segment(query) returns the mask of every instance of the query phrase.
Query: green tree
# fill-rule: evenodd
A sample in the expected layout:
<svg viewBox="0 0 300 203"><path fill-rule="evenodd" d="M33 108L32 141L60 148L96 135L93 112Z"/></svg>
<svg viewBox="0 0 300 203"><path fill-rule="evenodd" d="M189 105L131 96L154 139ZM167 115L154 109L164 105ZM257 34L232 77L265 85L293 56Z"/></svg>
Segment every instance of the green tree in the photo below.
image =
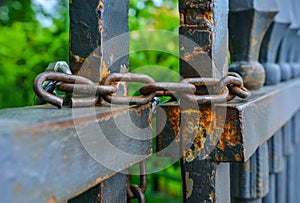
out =
<svg viewBox="0 0 300 203"><path fill-rule="evenodd" d="M129 19L129 26L131 31L137 30L152 29L164 30L176 33L178 33L179 23L179 15L177 7L178 1L176 0L159 0L155 1L149 0L130 0ZM143 51L130 54L130 69L133 70L140 67L149 66L158 66L178 72L179 67L178 58L169 54L156 51ZM141 43L156 43L158 46L162 43L170 43L164 45L170 47L169 51L178 53L179 50L178 45L178 38L174 41L162 42L161 37L158 33L158 35L151 35L151 40L149 40L148 36L140 36L136 41L136 37L132 37L130 42L130 46L131 50L135 50L135 46ZM149 74L159 81L169 80L177 80L180 78L165 78L167 74L163 74L161 69L160 73L155 73L155 71L144 69L141 71L146 71L145 74Z"/></svg>
<svg viewBox="0 0 300 203"><path fill-rule="evenodd" d="M60 60L67 60L68 54L68 38L66 14L66 1L59 1L57 5L57 12L52 13L48 13L39 5L33 4L31 0L13 0L8 2L0 7L0 58L0 108L14 107L28 105L32 104L34 94L32 88L33 81L36 75L44 70L47 66L49 62ZM53 22L51 26L45 28L37 19L42 17Z"/></svg>

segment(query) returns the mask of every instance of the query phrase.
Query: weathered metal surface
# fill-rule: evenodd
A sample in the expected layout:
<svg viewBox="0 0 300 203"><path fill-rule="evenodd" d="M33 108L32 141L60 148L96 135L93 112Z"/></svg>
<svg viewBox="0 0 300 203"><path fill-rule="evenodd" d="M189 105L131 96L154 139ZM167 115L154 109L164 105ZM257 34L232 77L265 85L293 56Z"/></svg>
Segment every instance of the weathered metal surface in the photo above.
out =
<svg viewBox="0 0 300 203"><path fill-rule="evenodd" d="M98 195L98 202L96 203L126 203L127 201L127 192L126 187L123 186L126 185L127 177L127 175L125 174L119 173L121 174L116 174L116 175L101 183L100 186L100 192Z"/></svg>
<svg viewBox="0 0 300 203"><path fill-rule="evenodd" d="M276 201L279 202L286 202L287 184L287 180L286 176L287 176L286 168L286 164L284 164L284 167L282 171L276 174Z"/></svg>
<svg viewBox="0 0 300 203"><path fill-rule="evenodd" d="M129 50L129 35L128 18L129 0L113 0L115 1L107 0L100 0L103 2L102 15L100 22L102 19L102 30L101 35L102 39L101 44L100 42L103 52L103 57L102 70L106 70L112 73L119 73L122 66L124 67L128 67L129 60L128 56Z"/></svg>
<svg viewBox="0 0 300 203"><path fill-rule="evenodd" d="M126 183L127 175L122 173L119 173L99 184L95 187L72 199L67 202L70 203L84 203L82 202L91 203L126 203L127 201L127 194L126 187L122 187L127 184Z"/></svg>
<svg viewBox="0 0 300 203"><path fill-rule="evenodd" d="M287 31L290 23L290 18L288 12L287 4L286 0L278 0L277 3L278 3L279 11L277 15L275 17L272 35L274 36L274 40L272 42L271 46L274 47L274 51L275 52L270 52L270 59L273 63L274 61L274 56L276 57L275 62L279 64L280 68L280 79L281 81L285 81L291 78L291 69L290 65L279 60L278 59L278 55L280 52L280 50L284 49L282 42ZM272 78L266 75L266 80L270 80L270 82L272 82ZM279 46L277 50L275 48L275 47ZM264 45L262 45L263 49Z"/></svg>
<svg viewBox="0 0 300 203"><path fill-rule="evenodd" d="M226 108L226 116L212 117L207 118L211 121L217 119L219 123L224 123L223 129L220 129L222 133L216 145L216 149L210 154L205 154L209 157L216 161L235 161L239 162L246 161L251 157L258 147L268 140L297 112L300 107L300 96L299 92L300 84L300 80L298 79L272 86L267 86L258 91L254 92L251 99L247 101L242 101L237 99L230 103L226 104L218 104L215 108L215 112L224 111L224 105ZM173 104L169 105L167 103L160 106L166 111L166 121L167 125L159 128L161 133L158 136L158 149L162 150L176 139L180 139L178 135L179 126L184 126L180 121L174 122L174 118L181 117L180 107ZM179 146L173 143L173 147L168 150L166 155L174 157L178 157L177 155L180 151ZM277 147L275 153L280 153L281 148ZM207 130L207 135L214 137L214 134L209 134ZM197 132L197 128L194 127L192 131ZM204 148L199 148L198 151L200 151ZM288 106L288 108L283 108L284 106ZM281 139L277 137L273 139ZM193 124L193 126L198 126L198 125ZM287 151L289 146L288 145L286 149Z"/></svg>
<svg viewBox="0 0 300 203"><path fill-rule="evenodd" d="M10 109L0 111L0 142L1 150L0 159L1 163L0 170L0 180L2 197L2 202L33 202L64 201L81 193L110 177L151 155L152 149L152 135L149 123L151 119L151 105L137 107L106 107L96 108L91 114L91 109L87 108L72 109L68 108L57 109L49 106L44 106ZM134 123L138 128L131 128L130 132L132 136L128 137L125 132L128 126L128 121ZM124 153L121 156L110 152L112 148L107 143ZM96 150L87 152L84 143ZM101 165L94 158L97 152L101 159Z"/></svg>
<svg viewBox="0 0 300 203"><path fill-rule="evenodd" d="M290 21L289 29L287 31L283 40L279 57L279 61L284 64L288 64L290 65L291 73L291 77L297 77L300 75L299 54L299 49L297 45L299 42L298 29L300 28L300 24L298 23L299 19L298 12L296 9L297 7L298 1L290 0L288 0L284 2L285 6L284 4L285 9L288 8L289 12L286 13L287 17Z"/></svg>
<svg viewBox="0 0 300 203"><path fill-rule="evenodd" d="M70 66L73 73L77 73L81 67L84 61L98 46L98 39L99 35L98 30L98 16L96 10L100 0L93 0L88 3L78 0L69 1L70 25L70 48L69 52L70 58ZM90 67L94 70L86 70L86 73L81 75L95 79L100 79L99 72L100 66ZM98 64L100 64L100 49L95 54L95 60L99 61Z"/></svg>
<svg viewBox="0 0 300 203"><path fill-rule="evenodd" d="M72 0L70 3L70 65L73 72L97 82L109 72L119 72L122 65L128 67L129 37L128 31L128 18L129 0L120 0L116 1L102 0L94 0L88 3L76 0ZM119 45L115 47L116 44L111 39L120 35L123 35L117 41Z"/></svg>
<svg viewBox="0 0 300 203"><path fill-rule="evenodd" d="M240 202L244 202L241 200L255 200L260 199L267 195L269 188L269 178L268 155L268 147L267 142L257 149L256 153L245 163L231 163L231 196L235 198L240 200Z"/></svg>
<svg viewBox="0 0 300 203"><path fill-rule="evenodd" d="M296 148L295 154L296 164L296 171L297 173L300 169L300 162L299 164L300 156L300 144L298 143L297 143L295 148ZM300 188L300 179L299 175L296 176L295 187L296 189ZM296 200L299 200L300 199L300 195L298 191L296 193ZM300 124L300 122L298 122L298 127ZM298 137L299 135L299 131L297 131L298 133ZM298 113L299 115L299 112Z"/></svg>
<svg viewBox="0 0 300 203"><path fill-rule="evenodd" d="M229 196L229 187L223 187L229 184L229 164L222 164L218 165L217 163L212 162L209 160L197 160L199 161L188 162L182 161L182 178L183 183L185 186L183 192L184 202L229 202L230 197Z"/></svg>
<svg viewBox="0 0 300 203"><path fill-rule="evenodd" d="M158 155L159 156L166 157L181 158L183 153L181 148L180 129L180 108L178 103L169 103L165 105L161 104L159 105L156 110L156 132L157 136L156 141L156 151Z"/></svg>
<svg viewBox="0 0 300 203"><path fill-rule="evenodd" d="M258 89L263 86L265 79L265 73L262 65L258 61L260 47L264 35L277 12L277 5L275 0L263 0L265 1L257 0L229 0L229 45L232 63L229 69L230 71L239 73L243 77L246 89Z"/></svg>
<svg viewBox="0 0 300 203"><path fill-rule="evenodd" d="M281 40L283 38L284 34L281 30L282 27L278 26L276 23L272 23L268 30L267 31L262 42L261 48L260 51L260 61L264 67L265 73L265 85L273 85L279 83L281 80L281 73L280 66L277 64L275 62Z"/></svg>
<svg viewBox="0 0 300 203"><path fill-rule="evenodd" d="M269 172L272 174L280 172L283 168L284 161L283 158L283 146L282 135L282 131L281 129L277 132L276 132L274 136L268 141L269 153Z"/></svg>
<svg viewBox="0 0 300 203"><path fill-rule="evenodd" d="M286 8L287 6L288 1L284 0L278 0L279 12L276 16L275 19L275 26L279 27L276 30L278 34L281 33L285 36L284 37L280 42L280 48L278 54L279 55L285 52L286 50L286 42L284 45L283 41L286 35L290 22L289 9ZM278 56L276 60L278 64L279 63L281 71L281 81L285 81L291 78L292 74L290 65L284 61L282 57L281 56L280 60Z"/></svg>
<svg viewBox="0 0 300 203"><path fill-rule="evenodd" d="M300 106L299 102L300 98L299 90L300 80L295 80L290 82L278 85L271 88L266 87L257 92L253 93L254 94L254 98L244 104L232 104L232 107L236 106L236 109L241 113L235 119L240 119L241 123L241 130L244 149L244 160L246 160L253 154L257 147L266 141L286 122L291 119L294 113L296 113ZM283 108L284 106L288 106L288 108Z"/></svg>
<svg viewBox="0 0 300 203"><path fill-rule="evenodd" d="M263 198L262 202L265 203L272 203L276 202L276 181L275 176L276 178L275 174L269 174L269 191L267 195Z"/></svg>
<svg viewBox="0 0 300 203"><path fill-rule="evenodd" d="M179 0L179 8L181 23L179 33L181 34L180 39L180 74L184 79L198 77L220 79L224 77L228 71L228 53L227 55L228 41L227 21L228 13L228 0L223 1L207 0ZM229 175L226 171L226 167L221 169L218 168L217 164L207 159L205 147L210 145L212 140L205 140L212 138L205 133L210 134L212 129L211 120L216 116L209 107L211 105L200 105L200 110L198 103L210 103L204 101L213 99L212 95L201 96L199 97L192 96L181 100L180 125L180 143L178 152L182 152L183 157L181 166L183 183L183 202L223 202L221 197L216 196L217 193L224 195L224 200L229 201L229 189L219 185L215 174L225 172L223 175ZM167 117L171 118L168 124L175 132L178 128L172 119L172 114L170 111ZM226 101L226 95L219 94L218 97L223 96L219 101ZM225 184L229 184L229 179L224 177L223 181L219 181ZM176 131L170 139L179 139ZM174 111L177 108L170 108Z"/></svg>
<svg viewBox="0 0 300 203"><path fill-rule="evenodd" d="M228 70L227 65L227 58L228 36L227 32L228 0L219 2L214 0L198 0L194 1L188 0L179 0L179 9L181 21L180 31L178 32L183 36L180 36L180 54L181 58L180 63L180 74L183 78L198 77L198 76L205 77L221 78L226 75ZM200 62L202 66L198 66Z"/></svg>
<svg viewBox="0 0 300 203"><path fill-rule="evenodd" d="M98 185L87 191L82 194L79 195L79 196L72 199L66 202L69 203L80 203L84 202L89 203L98 203L99 198L98 194L99 195L101 188L99 183ZM56 199L55 201L54 200L52 201L47 202L53 203L55 203Z"/></svg>

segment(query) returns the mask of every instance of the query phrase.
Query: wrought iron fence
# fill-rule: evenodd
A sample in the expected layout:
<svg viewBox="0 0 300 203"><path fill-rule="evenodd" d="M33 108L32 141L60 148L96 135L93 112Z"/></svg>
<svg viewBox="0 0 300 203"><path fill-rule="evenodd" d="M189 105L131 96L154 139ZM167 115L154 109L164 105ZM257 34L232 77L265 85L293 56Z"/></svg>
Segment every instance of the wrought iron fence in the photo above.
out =
<svg viewBox="0 0 300 203"><path fill-rule="evenodd" d="M72 203L111 202L126 202L136 198L140 202L153 198L152 194L146 193L147 173L146 161L156 156L159 162L180 160L180 165L183 202L296 202L300 199L298 171L299 166L300 84L299 38L300 17L297 11L300 5L298 1L268 0L264 1L252 0L179 0L180 24L179 32L180 68L181 83L156 83L148 76L128 73L129 36L128 31L128 0L94 0L88 2L73 0L70 4L70 58L69 65L73 74L46 72L36 78L35 89L42 102L48 102L62 109L46 105L0 110L0 149L0 186L3 202L68 202ZM127 83L131 81L148 83L139 90L144 96L127 97ZM138 185L132 184L128 175L134 173L130 170L136 163L140 166L136 173L140 177ZM170 101L162 102L154 96L170 96ZM66 91L64 98L60 97L55 91ZM228 68L228 47L230 51L231 63ZM45 89L45 81L50 81L51 88ZM155 180L159 173L150 176ZM153 146L153 130L156 137ZM73 108L65 106L70 104Z"/></svg>

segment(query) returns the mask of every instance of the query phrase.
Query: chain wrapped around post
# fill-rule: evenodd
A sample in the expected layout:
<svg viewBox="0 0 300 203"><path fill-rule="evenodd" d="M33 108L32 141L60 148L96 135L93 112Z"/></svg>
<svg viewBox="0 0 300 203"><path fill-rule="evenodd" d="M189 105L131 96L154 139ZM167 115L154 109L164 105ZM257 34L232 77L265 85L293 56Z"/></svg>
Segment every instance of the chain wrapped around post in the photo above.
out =
<svg viewBox="0 0 300 203"><path fill-rule="evenodd" d="M169 96L177 98L183 98L200 104L221 103L232 100L237 96L244 99L248 98L250 96L250 92L244 87L242 78L236 73L228 73L228 75L220 80L209 78L190 78L182 80L180 83L160 82L156 82L148 75L128 73L114 73L109 75L97 84L85 77L50 71L47 71L37 76L34 83L34 90L37 96L43 100L60 108L63 106L63 99L52 94L46 91L43 87L44 81L51 81L55 86L56 90L67 93L75 93L69 102L72 107L86 107L96 105L101 95L107 103L118 104L142 105L153 101L154 97L159 96ZM143 87L139 89L141 96L116 96L117 88L116 82L133 82L146 83ZM202 87L210 90L205 93L198 90Z"/></svg>
<svg viewBox="0 0 300 203"><path fill-rule="evenodd" d="M147 186L146 166L146 161L144 159L143 161L139 163L140 175L140 182L139 186L134 184L132 185L130 185L129 177L128 179L127 194L129 202L130 202L131 199L138 199L138 202L140 203L144 203L146 202L145 197L145 193Z"/></svg>

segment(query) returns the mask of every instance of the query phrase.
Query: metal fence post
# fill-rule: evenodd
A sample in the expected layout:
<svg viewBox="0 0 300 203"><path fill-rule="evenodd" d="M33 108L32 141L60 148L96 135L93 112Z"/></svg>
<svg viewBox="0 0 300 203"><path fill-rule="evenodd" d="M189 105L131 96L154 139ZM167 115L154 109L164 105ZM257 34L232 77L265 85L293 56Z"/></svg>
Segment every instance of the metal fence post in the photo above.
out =
<svg viewBox="0 0 300 203"><path fill-rule="evenodd" d="M227 28L228 6L228 1L220 1L208 0L195 2L186 0L179 0L179 7L181 19L180 34L180 55L181 59L180 64L180 73L183 78L202 77L221 78L227 74L228 68L227 52L228 42L227 38L228 34ZM229 164L218 164L195 154L193 160L189 160L187 152L197 145L191 140L183 140L183 151L184 156L182 160L181 165L183 184L183 202L230 202L229 191ZM181 109L182 123L186 120L193 120L193 116L198 117L203 117L199 119L212 119L212 117L200 116L201 112L206 112L211 113L210 106L200 106L198 110L193 115L188 112L191 108L189 105L186 109L181 103ZM190 126L187 124L181 124L186 129L180 129L182 138L187 131L187 128L193 128L193 132L191 136L198 140L195 136L198 130L196 126L201 126L195 119L193 125L195 126ZM193 45L186 43L185 37L193 41ZM192 145L192 148L185 148L184 146ZM208 133L208 137L213 135ZM209 128L208 125L203 128Z"/></svg>
<svg viewBox="0 0 300 203"><path fill-rule="evenodd" d="M110 39L117 36L128 32L128 15L129 1L120 0L116 1L104 0L83 1L77 0L70 0L70 47L69 54L70 66L73 72L91 79L95 82L99 82L102 76L106 71L115 72L120 72L120 67L122 63L128 66L128 59L129 45L129 35L124 36L122 45L118 48L123 49L124 57L116 61L111 61L114 51L105 46ZM101 183L95 187L69 201L71 203L84 203L127 202L126 178L126 174L121 173ZM82 66L84 61L89 66Z"/></svg>

